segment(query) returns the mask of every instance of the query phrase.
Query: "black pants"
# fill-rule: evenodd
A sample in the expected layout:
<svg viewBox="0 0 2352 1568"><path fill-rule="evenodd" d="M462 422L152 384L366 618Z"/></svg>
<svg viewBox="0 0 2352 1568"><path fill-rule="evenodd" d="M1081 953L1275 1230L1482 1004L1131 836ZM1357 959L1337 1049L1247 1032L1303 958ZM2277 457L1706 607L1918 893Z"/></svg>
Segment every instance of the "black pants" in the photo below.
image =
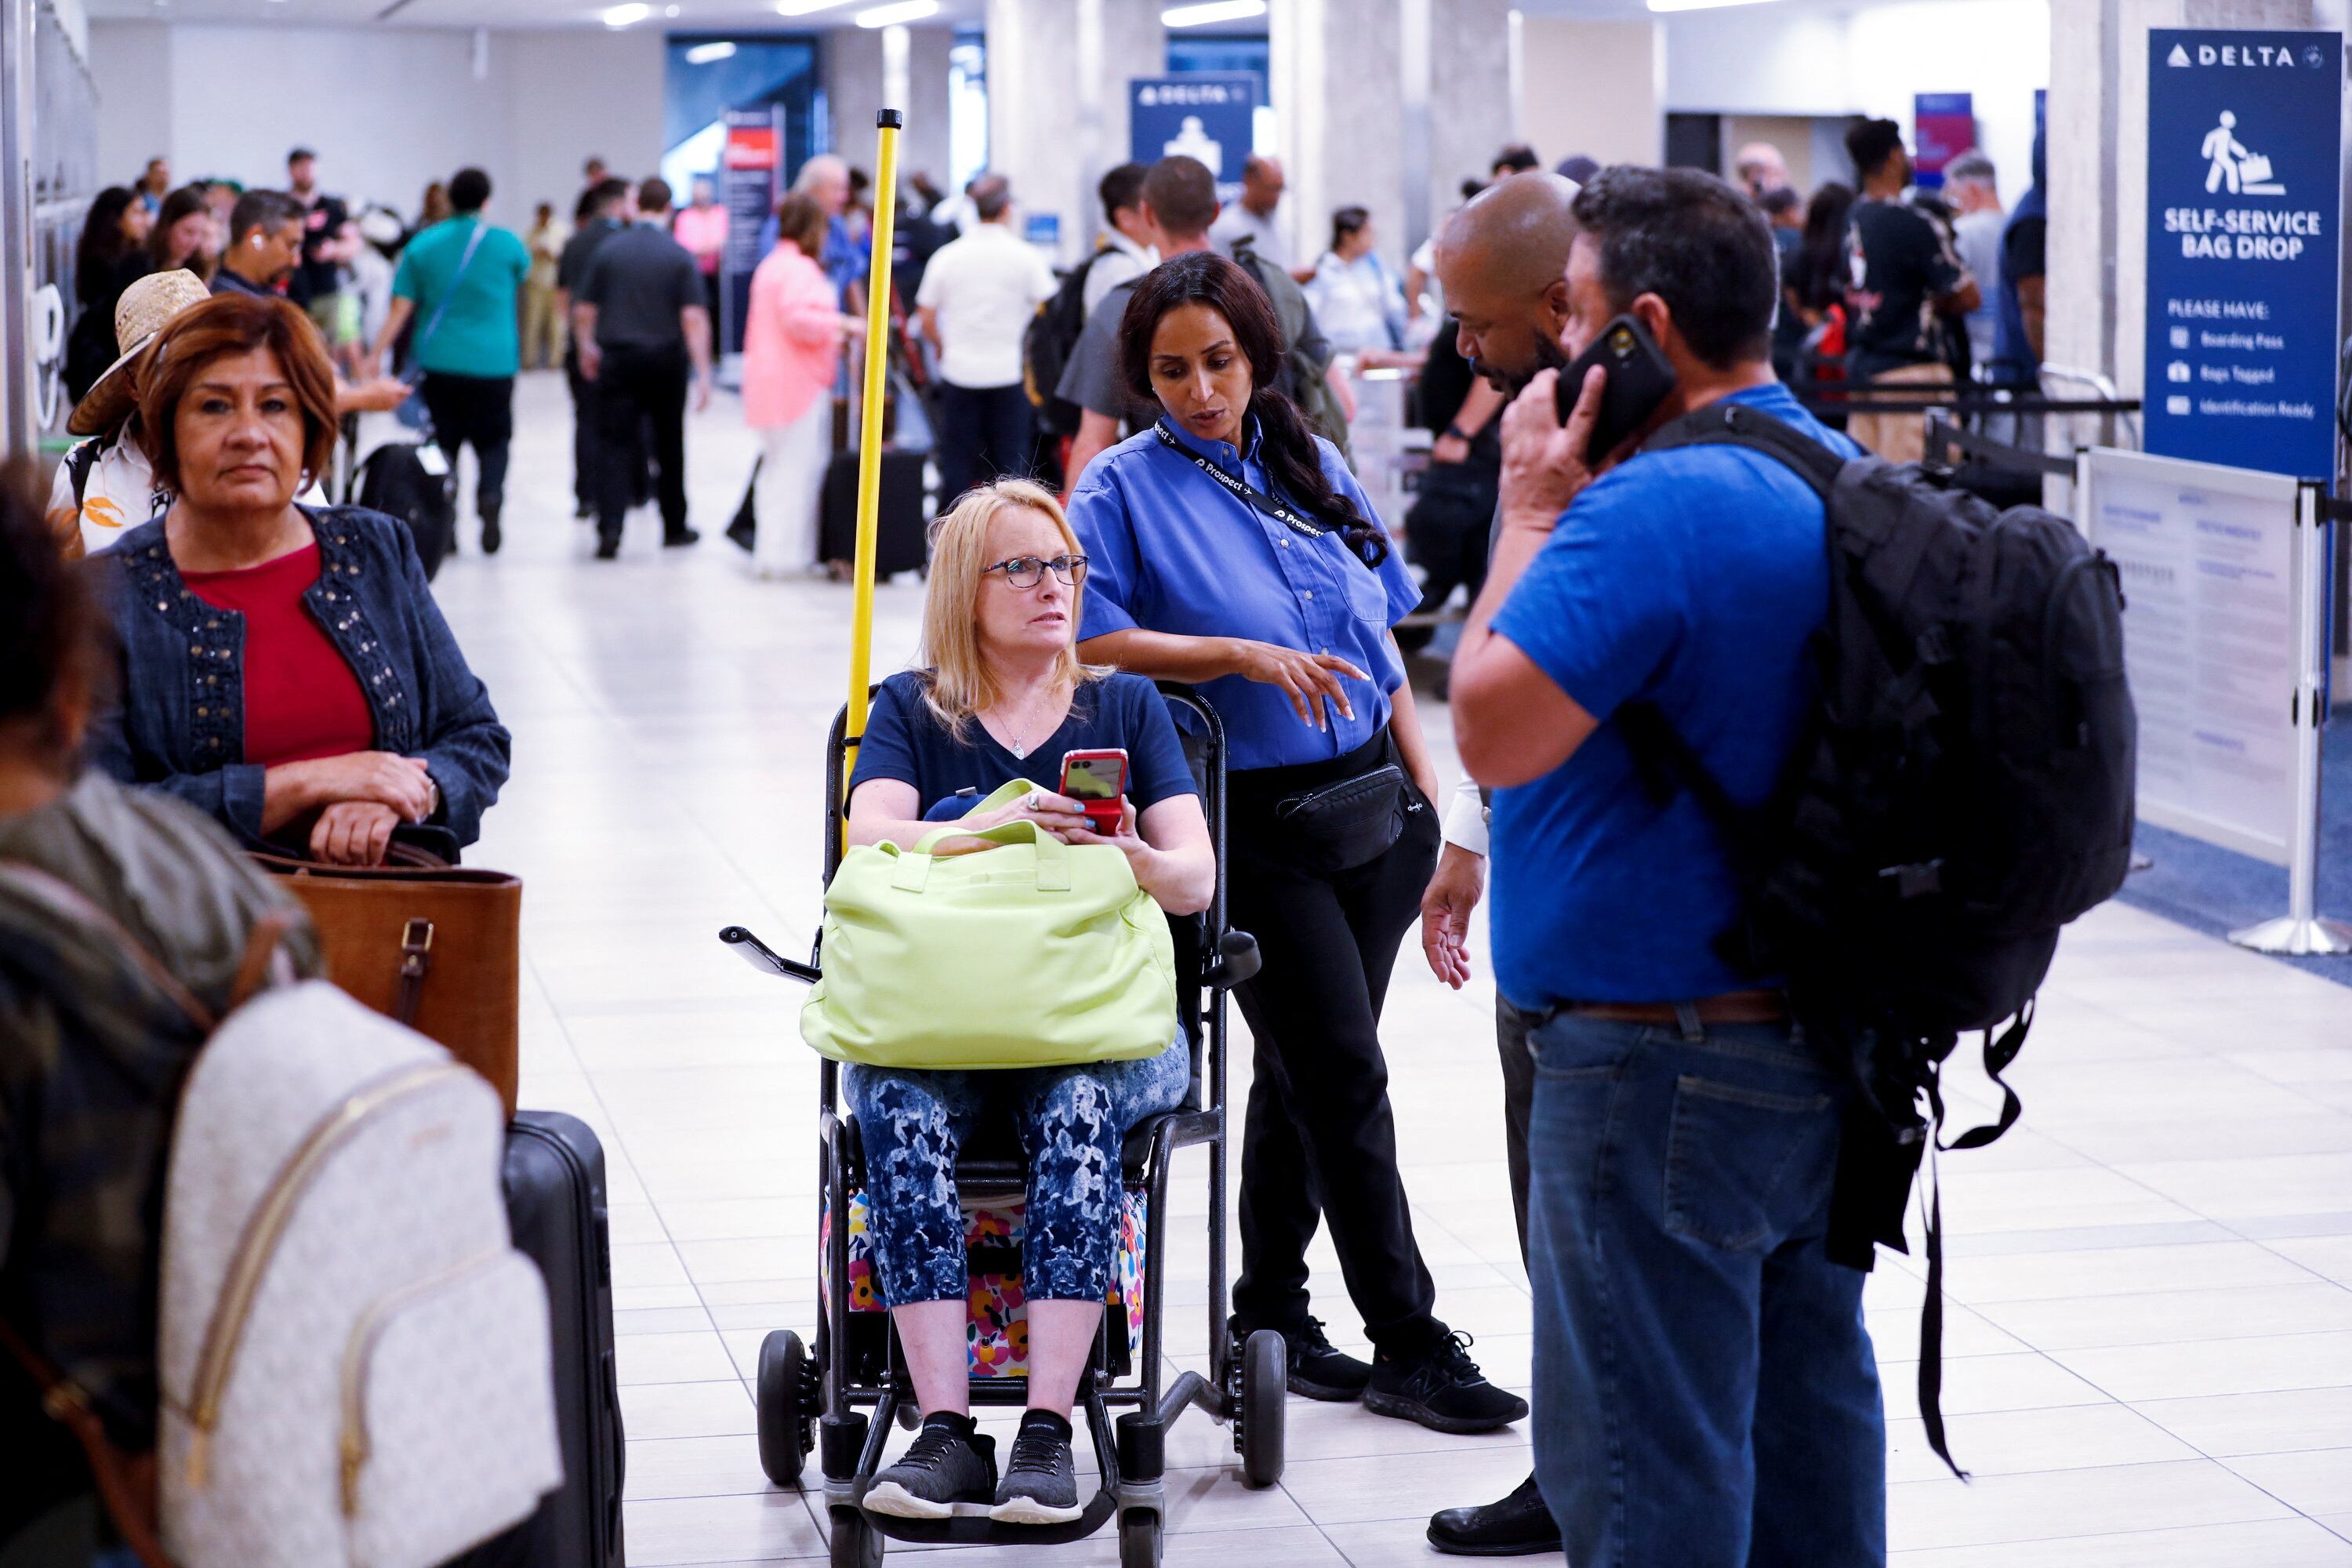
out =
<svg viewBox="0 0 2352 1568"><path fill-rule="evenodd" d="M1348 1291L1376 1346L1396 1353L1415 1353L1447 1331L1433 1315L1434 1284L1416 1245L1401 1173L1378 1021L1393 965L1435 863L1441 837L1435 809L1421 801L1399 841L1375 860L1345 872L1319 876L1289 864L1273 809L1283 795L1370 771L1388 758L1385 734L1358 752L1313 768L1250 770L1230 775L1229 921L1259 940L1262 973L1236 992L1256 1045L1255 1076L1245 1122L1239 1207L1244 1266L1232 1300L1242 1327L1295 1328L1308 1313L1307 1248L1320 1220L1328 1222Z"/></svg>
<svg viewBox="0 0 2352 1568"><path fill-rule="evenodd" d="M575 500L579 508L593 511L596 505L599 486L597 453L599 448L598 383L586 379L580 370L577 343L567 342L564 364L574 413L573 453Z"/></svg>
<svg viewBox="0 0 2352 1568"><path fill-rule="evenodd" d="M1524 1266L1528 1264L1528 1215L1529 1164L1528 1148L1529 1117L1536 1076L1530 1037L1538 1016L1520 1010L1498 994L1496 998L1496 1036L1503 1079L1507 1163L1518 1242Z"/></svg>
<svg viewBox="0 0 2352 1568"><path fill-rule="evenodd" d="M652 458L658 470L658 498L666 535L674 536L686 527L687 501L684 479L684 417L690 374L689 360L684 349L651 350L617 345L604 349L598 381L598 529L600 540L619 541L640 470L637 456L640 432L648 433Z"/></svg>
<svg viewBox="0 0 2352 1568"><path fill-rule="evenodd" d="M460 447L469 444L475 450L478 469L476 492L478 515L486 522L497 521L501 510L513 429L513 377L474 377L427 371L420 387L434 428L436 442L455 469Z"/></svg>
<svg viewBox="0 0 2352 1568"><path fill-rule="evenodd" d="M1034 411L1022 384L981 388L963 387L942 380L937 391L936 458L940 472L939 510L944 512L969 489L1003 476L1029 476Z"/></svg>

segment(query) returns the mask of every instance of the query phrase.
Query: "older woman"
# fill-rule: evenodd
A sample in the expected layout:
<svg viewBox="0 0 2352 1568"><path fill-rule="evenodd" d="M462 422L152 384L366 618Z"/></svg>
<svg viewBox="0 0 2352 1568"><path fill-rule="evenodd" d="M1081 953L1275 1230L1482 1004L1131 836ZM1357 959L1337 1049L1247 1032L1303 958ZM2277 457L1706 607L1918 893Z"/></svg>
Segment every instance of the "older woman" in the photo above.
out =
<svg viewBox="0 0 2352 1568"><path fill-rule="evenodd" d="M1189 1047L1171 1018L1171 1045L1156 1058L1017 1071L936 1072L850 1068L846 1086L866 1150L877 1273L926 1417L916 1442L866 1492L867 1509L909 1518L940 1518L978 1510L1003 1522L1053 1523L1079 1517L1068 1415L1098 1328L1117 1243L1120 1149L1131 1124L1180 1103L1189 1082ZM967 820L976 829L1024 816L1069 844L1111 845L1126 855L1139 886L1171 913L1197 913L1213 899L1216 863L1195 786L1165 705L1149 680L1081 666L1071 645L1087 563L1055 498L1035 484L1008 480L971 491L936 524L924 626L925 668L891 677L876 700L851 781L848 840L912 846L931 827L1014 778L1056 780L1066 752L1123 747L1130 757L1127 806L1115 838L1090 832L1077 803L1040 787L1010 805ZM1028 1408L999 1485L992 1438L975 1434L967 1408L967 1265L953 1173L958 1147L992 1100L1016 1115L1032 1163L1023 1266L1029 1337ZM989 841L967 838L942 850L986 850Z"/></svg>
<svg viewBox="0 0 2352 1568"><path fill-rule="evenodd" d="M185 989L213 1010L225 1008L256 921L265 914L291 912L287 897L211 824L182 805L79 768L80 742L101 678L103 626L80 573L56 552L39 520L37 479L27 460L0 466L0 1296L10 1329L71 1384L126 1454L152 1453L158 1421L157 1309L164 1178L179 1090L203 1035L188 1017L153 1005L118 935L128 931ZM79 1447L9 1352L0 1350L0 1454L7 1455L8 1484L0 1488L0 1562L103 1568L132 1560L100 1504ZM112 921L112 931L58 915L60 883ZM306 924L292 944L299 973L316 970L316 947ZM152 1488L138 1521L153 1528Z"/></svg>
<svg viewBox="0 0 2352 1568"><path fill-rule="evenodd" d="M1397 1156L1379 1020L1391 970L1438 857L1434 772L1391 626L1417 605L1420 592L1339 453L1274 384L1285 353L1274 306L1248 272L1211 252L1165 261L1134 286L1121 320L1122 366L1130 394L1163 411L1157 425L1098 456L1081 475L1070 510L1095 570L1080 627L1080 652L1133 672L1195 683L1222 717L1231 751L1228 902L1234 924L1258 935L1265 969L1237 991L1257 1052L1242 1157L1243 1273L1233 1292L1235 1332L1275 1329L1286 1335L1291 1391L1458 1433L1486 1431L1527 1415L1527 1403L1484 1380L1455 1333L1434 1316L1434 1283L1417 1246ZM1328 1222L1347 1287L1376 1352L1371 1366L1334 1348L1310 1312L1306 1249L1320 1221Z"/></svg>
<svg viewBox="0 0 2352 1568"><path fill-rule="evenodd" d="M335 437L334 374L316 329L285 300L244 294L218 296L177 315L156 336L139 382L139 430L157 483L176 498L160 517L129 532L105 558L103 582L126 659L120 705L99 721L92 757L117 779L162 789L205 810L251 848L291 849L336 865L378 865L394 837L449 858L472 841L508 773L509 741L435 605L405 526L366 509L297 506L295 497L327 468Z"/></svg>
<svg viewBox="0 0 2352 1568"><path fill-rule="evenodd" d="M829 216L814 196L795 192L777 205L778 242L753 272L744 330L742 395L746 423L760 435L762 448L754 497L754 563L758 575L771 577L817 570L818 498L827 457L834 383L845 331L856 323L839 311L839 292L820 265Z"/></svg>

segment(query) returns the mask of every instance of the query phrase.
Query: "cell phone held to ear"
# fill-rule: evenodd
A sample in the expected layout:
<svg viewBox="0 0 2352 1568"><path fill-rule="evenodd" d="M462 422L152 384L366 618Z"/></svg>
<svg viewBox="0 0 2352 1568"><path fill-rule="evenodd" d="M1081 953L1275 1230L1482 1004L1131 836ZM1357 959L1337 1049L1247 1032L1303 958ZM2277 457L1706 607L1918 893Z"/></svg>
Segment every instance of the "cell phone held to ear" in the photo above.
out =
<svg viewBox="0 0 2352 1568"><path fill-rule="evenodd" d="M1644 425L1675 386L1675 373L1653 337L1635 317L1626 313L1612 320L1574 363L1560 373L1556 390L1558 415L1563 425L1570 419L1591 368L1599 364L1607 374L1599 413L1586 453L1587 464L1598 465Z"/></svg>
<svg viewBox="0 0 2352 1568"><path fill-rule="evenodd" d="M1122 814L1122 800L1126 793L1129 754L1124 749L1075 750L1064 755L1060 794L1081 804L1092 830L1106 837L1116 837Z"/></svg>

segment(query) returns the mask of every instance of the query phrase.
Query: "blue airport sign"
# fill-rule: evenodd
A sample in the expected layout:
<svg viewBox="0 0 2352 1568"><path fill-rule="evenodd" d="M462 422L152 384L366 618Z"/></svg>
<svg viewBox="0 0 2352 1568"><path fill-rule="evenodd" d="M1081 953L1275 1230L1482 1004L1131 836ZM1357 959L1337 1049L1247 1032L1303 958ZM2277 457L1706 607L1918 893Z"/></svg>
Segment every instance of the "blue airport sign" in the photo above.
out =
<svg viewBox="0 0 2352 1568"><path fill-rule="evenodd" d="M2150 453L2326 480L2334 475L2338 331L2342 36L2333 32L2153 29L2149 35L2144 444Z"/></svg>
<svg viewBox="0 0 2352 1568"><path fill-rule="evenodd" d="M1262 97L1262 79L1253 72L1200 73L1129 79L1130 157L1145 166L1170 155L1191 155L1204 163L1216 180L1221 201L1230 202L1238 195L1244 161L1253 150L1255 111Z"/></svg>

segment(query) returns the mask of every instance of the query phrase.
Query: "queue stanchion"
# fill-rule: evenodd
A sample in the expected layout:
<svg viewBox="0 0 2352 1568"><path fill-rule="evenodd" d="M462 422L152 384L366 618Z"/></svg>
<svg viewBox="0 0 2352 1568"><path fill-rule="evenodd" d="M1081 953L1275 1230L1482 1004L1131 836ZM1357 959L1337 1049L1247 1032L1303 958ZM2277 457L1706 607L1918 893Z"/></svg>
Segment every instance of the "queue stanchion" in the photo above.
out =
<svg viewBox="0 0 2352 1568"><path fill-rule="evenodd" d="M903 122L900 111L884 108L877 115L878 144L869 268L856 520L852 642L842 779L845 797L867 717L884 410L887 383L892 247L894 238L898 141Z"/></svg>
<svg viewBox="0 0 2352 1568"><path fill-rule="evenodd" d="M2329 528L2322 487L2307 481L2299 487L2294 547L2298 558L2299 590L2292 611L2300 667L2294 698L2294 769L2287 914L2229 932L2231 943L2263 952L2301 956L2337 956L2352 953L2352 925L2318 914L2316 884L2321 836L2322 753L2328 688Z"/></svg>

